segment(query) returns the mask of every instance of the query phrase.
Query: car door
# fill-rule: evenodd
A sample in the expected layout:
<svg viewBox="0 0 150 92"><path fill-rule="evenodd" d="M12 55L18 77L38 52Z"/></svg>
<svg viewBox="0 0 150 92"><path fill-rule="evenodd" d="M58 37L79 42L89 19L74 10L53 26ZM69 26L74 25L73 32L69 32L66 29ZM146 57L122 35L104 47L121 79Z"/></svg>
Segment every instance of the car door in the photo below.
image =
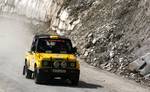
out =
<svg viewBox="0 0 150 92"><path fill-rule="evenodd" d="M30 67L29 67L31 71L34 71L34 67L35 61L36 51L38 39L34 39L32 43L30 57Z"/></svg>

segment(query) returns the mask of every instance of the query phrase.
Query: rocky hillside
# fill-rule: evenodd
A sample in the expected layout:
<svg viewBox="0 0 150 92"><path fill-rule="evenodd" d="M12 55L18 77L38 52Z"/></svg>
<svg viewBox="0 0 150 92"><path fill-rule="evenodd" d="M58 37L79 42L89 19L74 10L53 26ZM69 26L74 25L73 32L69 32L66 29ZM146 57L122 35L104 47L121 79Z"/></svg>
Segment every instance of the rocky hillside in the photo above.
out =
<svg viewBox="0 0 150 92"><path fill-rule="evenodd" d="M145 59L145 55L150 52L150 30L150 1L148 0L0 0L0 11L7 13L15 13L25 15L30 18L36 19L47 22L50 26L48 30L51 32L52 30L56 32L61 35L65 35L69 36L72 40L75 46L77 46L80 57L84 59L88 63L94 66L117 74L127 78L132 79L139 83L146 84L150 86L149 80L150 72L149 73L150 67L150 63L149 59Z"/></svg>
<svg viewBox="0 0 150 92"><path fill-rule="evenodd" d="M106 70L117 74L127 78L135 80L135 81L143 84L147 83L149 86L149 77L149 67L148 70L143 68L147 67L145 66L150 67L148 63L145 65L141 64L139 70L135 71L134 71L129 68L129 64L147 53L149 53L150 49L150 44L149 40L150 34L150 22L149 24L150 18L150 1L148 0L68 0L63 8L56 19L53 20L51 24L52 29L63 32L63 33L68 35L73 41L78 48L79 53L81 58L84 58L86 62L92 65ZM140 70L142 70L147 73L141 74L140 75ZM66 15L66 18L62 17ZM59 23L57 22L59 19ZM134 65L132 66L136 66L136 64ZM74 26L72 27L69 26Z"/></svg>

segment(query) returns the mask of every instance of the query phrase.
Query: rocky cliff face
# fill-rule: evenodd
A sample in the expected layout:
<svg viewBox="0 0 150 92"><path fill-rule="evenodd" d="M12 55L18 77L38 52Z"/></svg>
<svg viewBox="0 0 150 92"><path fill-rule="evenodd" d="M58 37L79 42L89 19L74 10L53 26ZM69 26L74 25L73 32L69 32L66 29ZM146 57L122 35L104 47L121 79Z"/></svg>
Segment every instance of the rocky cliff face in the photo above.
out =
<svg viewBox="0 0 150 92"><path fill-rule="evenodd" d="M78 47L81 58L84 58L86 62L92 65L109 71L123 76L134 80L141 83L146 83L145 80L149 80L148 76L144 74L139 74L140 70L137 72L133 72L129 69L129 65L130 63L144 55L150 51L149 45L150 27L149 28L150 22L149 24L150 16L150 1L148 0L81 0L72 0L68 1L67 6L63 7L60 13L58 14L59 16L51 22L51 27L53 30L57 30L59 33L63 31L63 33L68 35L73 41L77 47ZM150 68L145 69L145 67L149 67L149 66L148 62L147 64L143 66L144 63L140 65L140 69L148 74L148 69ZM143 77L146 76L148 77Z"/></svg>
<svg viewBox="0 0 150 92"><path fill-rule="evenodd" d="M0 0L0 8L2 12L19 13L17 14L25 15L28 17L37 19L43 21L47 21L50 25L49 31L55 30L59 35L68 35L72 40L79 50L80 57L85 59L86 62L92 65L109 71L123 76L134 80L140 83L148 83L149 78L144 75L139 74L140 71L133 72L129 67L130 63L144 55L150 51L150 44L149 40L150 34L150 5L150 0ZM144 69L148 63L143 66L144 62L139 69Z"/></svg>
<svg viewBox="0 0 150 92"><path fill-rule="evenodd" d="M50 21L50 20L52 17L57 15L57 13L60 9L62 5L64 0L0 0L0 9L1 13L16 13L18 14L27 16L27 17L36 19L42 21Z"/></svg>

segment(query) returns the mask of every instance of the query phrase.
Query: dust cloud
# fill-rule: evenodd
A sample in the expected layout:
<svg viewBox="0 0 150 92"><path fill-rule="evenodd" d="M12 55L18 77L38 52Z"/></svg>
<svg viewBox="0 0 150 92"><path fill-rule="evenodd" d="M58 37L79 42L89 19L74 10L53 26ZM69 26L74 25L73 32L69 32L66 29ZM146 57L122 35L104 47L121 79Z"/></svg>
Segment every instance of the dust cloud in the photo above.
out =
<svg viewBox="0 0 150 92"><path fill-rule="evenodd" d="M32 35L32 31L34 30L31 25L31 24L25 22L21 20L19 20L19 17L7 18L1 17L0 20L0 51L3 52L10 54L13 51L15 54L15 50L17 51L22 51L27 50L27 49L29 46ZM15 49L13 50L9 50L11 49Z"/></svg>

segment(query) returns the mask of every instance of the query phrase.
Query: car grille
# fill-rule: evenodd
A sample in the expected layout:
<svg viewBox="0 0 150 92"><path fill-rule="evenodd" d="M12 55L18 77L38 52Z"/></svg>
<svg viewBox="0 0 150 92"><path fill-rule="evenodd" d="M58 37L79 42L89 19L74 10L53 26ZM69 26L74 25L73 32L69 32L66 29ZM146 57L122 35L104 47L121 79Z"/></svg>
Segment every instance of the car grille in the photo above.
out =
<svg viewBox="0 0 150 92"><path fill-rule="evenodd" d="M62 69L67 68L72 68L70 69L76 68L76 62L68 62L62 59L54 59L52 60L44 60L42 61L42 65L43 67L56 68L64 68Z"/></svg>

